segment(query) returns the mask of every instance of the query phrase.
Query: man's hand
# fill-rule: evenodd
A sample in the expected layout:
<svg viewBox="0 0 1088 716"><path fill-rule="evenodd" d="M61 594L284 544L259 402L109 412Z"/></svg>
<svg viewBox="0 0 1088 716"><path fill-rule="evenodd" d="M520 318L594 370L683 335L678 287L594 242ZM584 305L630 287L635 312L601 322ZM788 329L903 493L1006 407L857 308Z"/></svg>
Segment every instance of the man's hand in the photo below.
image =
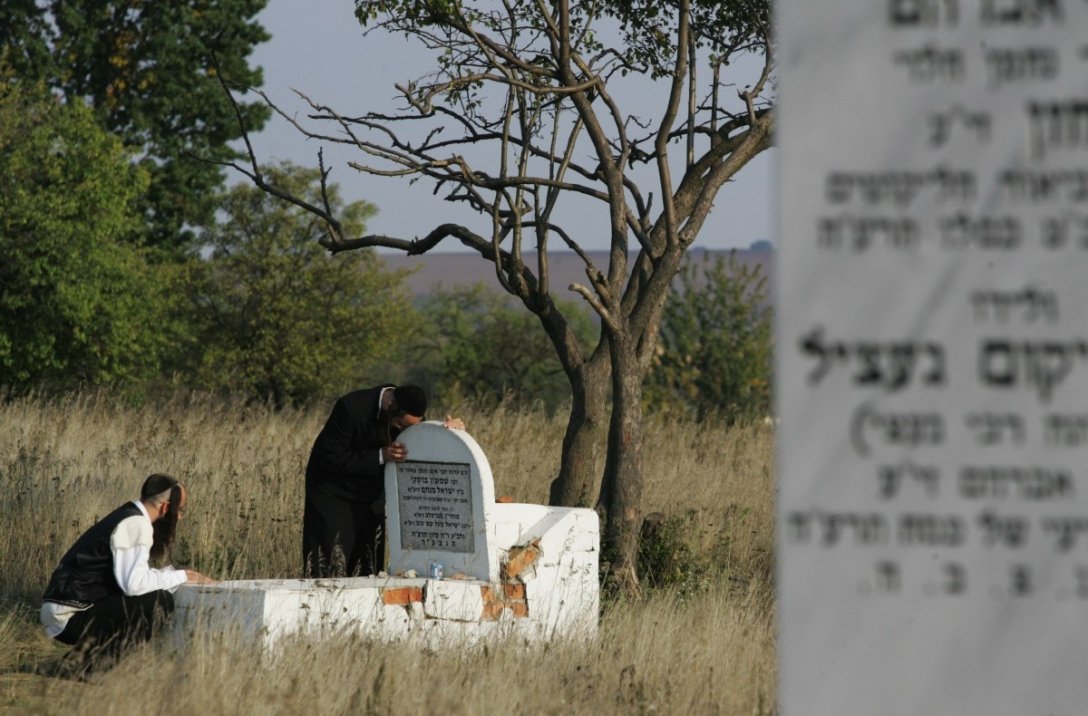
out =
<svg viewBox="0 0 1088 716"><path fill-rule="evenodd" d="M408 454L407 448L403 443L395 442L390 445L382 448L382 453L384 462L399 462L403 461L407 458Z"/></svg>
<svg viewBox="0 0 1088 716"><path fill-rule="evenodd" d="M454 417L450 415L447 415L443 423L443 427L455 429L465 430L465 423L459 418Z"/></svg>
<svg viewBox="0 0 1088 716"><path fill-rule="evenodd" d="M187 578L187 583L194 584L216 584L217 580L211 578L195 570L185 569L185 571Z"/></svg>

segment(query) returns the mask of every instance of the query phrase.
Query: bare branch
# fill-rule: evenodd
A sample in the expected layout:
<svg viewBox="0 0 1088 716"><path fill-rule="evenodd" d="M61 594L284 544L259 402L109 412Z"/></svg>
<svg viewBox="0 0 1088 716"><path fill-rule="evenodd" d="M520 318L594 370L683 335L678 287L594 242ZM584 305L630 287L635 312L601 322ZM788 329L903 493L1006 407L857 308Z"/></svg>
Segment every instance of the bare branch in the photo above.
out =
<svg viewBox="0 0 1088 716"><path fill-rule="evenodd" d="M492 214L492 237L493 249L496 255L495 268L497 278L506 291L513 293L513 289L508 282L502 268L500 248L500 240L503 233L501 227L501 220L499 214L499 201L497 200L493 203ZM507 94L506 106L503 117L503 138L500 155L500 178L506 179L507 173L508 141L511 116L514 98L514 89L508 89ZM521 237L516 237L514 244L516 249ZM512 261L511 269L518 265ZM515 254L514 260L520 259Z"/></svg>
<svg viewBox="0 0 1088 716"><path fill-rule="evenodd" d="M695 56L696 44L694 32L689 34L688 91L687 145L686 150L687 166L693 165L695 149L694 143L695 137L694 133L696 108L696 67Z"/></svg>
<svg viewBox="0 0 1088 716"><path fill-rule="evenodd" d="M737 148L730 154L728 158L711 171L692 205L689 219L683 230L683 245L690 245L701 228L710 209L714 198L722 185L733 176L754 156L770 146L773 139L773 131L775 116L774 111L767 111L748 132Z"/></svg>
<svg viewBox="0 0 1088 716"><path fill-rule="evenodd" d="M222 78L222 73L217 71L216 75L233 108L246 147L251 169L247 170L232 161L209 160L213 163L230 167L247 177L259 188L267 193L297 206L322 219L328 227L328 235L333 242L342 239L342 225L332 213L329 205L326 186L327 173L322 164L321 173L321 193L325 207L318 207L292 194L271 185L265 180L262 173L239 107L228 85ZM319 153L319 165L323 161Z"/></svg>
<svg viewBox="0 0 1088 716"><path fill-rule="evenodd" d="M667 108L662 119L655 144L660 185L662 192L666 243L671 246L676 240L676 219L673 198L671 174L666 153L666 147L673 122L678 112L688 58L689 34L689 0L680 0L678 14L679 23L676 46L676 61L673 69Z"/></svg>
<svg viewBox="0 0 1088 716"><path fill-rule="evenodd" d="M754 126L756 123L756 114L753 102L751 91L740 91L738 94L740 98L744 101L747 109L748 121L750 126Z"/></svg>
<svg viewBox="0 0 1088 716"><path fill-rule="evenodd" d="M572 291L582 296L583 298L601 318L603 324L607 326L613 332L619 332L621 327L611 312L606 308L592 291L583 285L578 283L571 283L568 288Z"/></svg>

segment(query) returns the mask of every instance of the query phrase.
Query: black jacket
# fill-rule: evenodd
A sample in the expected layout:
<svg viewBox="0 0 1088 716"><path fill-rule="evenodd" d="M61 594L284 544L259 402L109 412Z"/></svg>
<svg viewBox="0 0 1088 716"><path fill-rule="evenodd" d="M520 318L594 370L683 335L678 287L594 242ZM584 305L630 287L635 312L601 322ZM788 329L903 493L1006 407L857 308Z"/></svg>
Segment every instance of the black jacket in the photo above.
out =
<svg viewBox="0 0 1088 716"><path fill-rule="evenodd" d="M323 491L333 490L345 499L371 501L384 496L384 467L379 461L380 449L392 442L388 420L379 417L379 399L382 389L392 385L385 385L351 392L337 400L325 425L315 440L306 468L307 486L322 483Z"/></svg>
<svg viewBox="0 0 1088 716"><path fill-rule="evenodd" d="M78 607L88 607L94 602L105 597L123 593L113 574L113 558L110 546L111 536L119 523L127 518L142 514L140 509L134 502L129 502L112 512L83 533L62 558L59 565L53 573L42 599Z"/></svg>

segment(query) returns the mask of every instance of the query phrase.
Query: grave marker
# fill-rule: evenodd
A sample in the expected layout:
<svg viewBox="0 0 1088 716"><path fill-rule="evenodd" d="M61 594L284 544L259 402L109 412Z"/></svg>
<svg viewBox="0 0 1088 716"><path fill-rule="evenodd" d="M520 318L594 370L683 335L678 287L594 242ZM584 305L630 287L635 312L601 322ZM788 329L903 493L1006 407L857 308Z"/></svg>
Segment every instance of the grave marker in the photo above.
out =
<svg viewBox="0 0 1088 716"><path fill-rule="evenodd" d="M1088 694L1083 668L1088 650L1088 346L1088 293L1084 280L1088 249L1088 6L1084 0L890 0L825 3L783 0L779 4L781 186L777 308L779 517L780 702L784 714L1080 714Z"/></svg>
<svg viewBox="0 0 1088 716"><path fill-rule="evenodd" d="M487 538L494 520L494 485L489 463L481 448L466 431L444 428L439 421L427 421L405 430L398 439L408 448L408 461L387 464L385 475L387 513L386 522L389 533L390 562L388 571L393 574L414 570L421 575L428 575L431 562L441 563L447 575L461 573L480 580L493 581L498 578L499 556L494 541Z"/></svg>

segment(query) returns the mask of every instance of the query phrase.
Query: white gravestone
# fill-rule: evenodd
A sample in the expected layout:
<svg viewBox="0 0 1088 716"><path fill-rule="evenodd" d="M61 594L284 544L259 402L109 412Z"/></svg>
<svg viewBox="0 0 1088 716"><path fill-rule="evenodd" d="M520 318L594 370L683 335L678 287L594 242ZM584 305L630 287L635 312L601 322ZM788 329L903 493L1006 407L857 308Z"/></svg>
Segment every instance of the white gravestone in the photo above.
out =
<svg viewBox="0 0 1088 716"><path fill-rule="evenodd" d="M499 574L499 556L496 544L487 538L493 520L494 488L490 466L482 449L466 431L444 428L440 422L428 421L408 428L396 439L408 449L408 461L386 464L385 477L386 501L386 520L390 558L388 571L393 574L414 570L421 575L427 576L432 562L440 563L447 575L460 573L485 581L496 581Z"/></svg>
<svg viewBox="0 0 1088 716"><path fill-rule="evenodd" d="M783 0L777 4L781 168L777 313L778 396L780 701L783 714L1080 714L1088 701L1088 332L1088 287L1088 3L1083 0L859 0L829 3Z"/></svg>

